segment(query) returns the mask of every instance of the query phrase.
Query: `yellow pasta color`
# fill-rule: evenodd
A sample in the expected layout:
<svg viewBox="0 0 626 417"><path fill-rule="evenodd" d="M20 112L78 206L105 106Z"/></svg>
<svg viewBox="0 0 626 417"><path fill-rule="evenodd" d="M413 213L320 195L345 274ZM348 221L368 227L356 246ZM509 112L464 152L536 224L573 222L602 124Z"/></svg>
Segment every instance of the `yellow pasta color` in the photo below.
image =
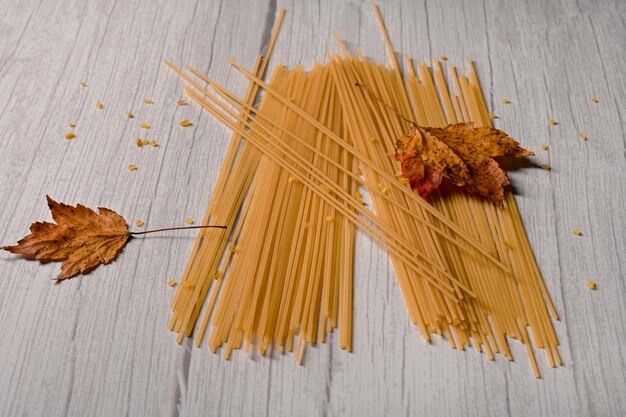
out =
<svg viewBox="0 0 626 417"><path fill-rule="evenodd" d="M138 219L135 221L135 225L138 227L140 227L144 225L144 221L140 219Z"/></svg>
<svg viewBox="0 0 626 417"><path fill-rule="evenodd" d="M131 119L134 118L134 114L130 112L127 112L127 118Z"/></svg>
<svg viewBox="0 0 626 417"><path fill-rule="evenodd" d="M128 166L129 171L135 171L139 168L134 164L132 164Z"/></svg>
<svg viewBox="0 0 626 417"><path fill-rule="evenodd" d="M76 138L75 137L75 136L74 132L69 132L65 134L65 138L69 140L70 139Z"/></svg>
<svg viewBox="0 0 626 417"><path fill-rule="evenodd" d="M187 127L192 126L192 122L186 119L184 120L183 120L178 124L182 127Z"/></svg>
<svg viewBox="0 0 626 417"><path fill-rule="evenodd" d="M193 218L189 217L188 216L185 220L185 223L189 225L195 224L194 223L194 222Z"/></svg>
<svg viewBox="0 0 626 417"><path fill-rule="evenodd" d="M68 127L73 128L76 126L75 123L70 121L69 123L68 121Z"/></svg>
<svg viewBox="0 0 626 417"><path fill-rule="evenodd" d="M103 103L101 101L97 101L96 104L96 108L99 110L103 109Z"/></svg>
<svg viewBox="0 0 626 417"><path fill-rule="evenodd" d="M175 287L177 285L177 281L172 279L167 281L167 285L170 287Z"/></svg>
<svg viewBox="0 0 626 417"><path fill-rule="evenodd" d="M582 233L580 229L576 228L574 229L573 230L573 235L576 236L581 237L582 235Z"/></svg>
<svg viewBox="0 0 626 417"><path fill-rule="evenodd" d="M140 128L145 129L150 129L151 125L145 122L141 122L139 125Z"/></svg>
<svg viewBox="0 0 626 417"><path fill-rule="evenodd" d="M148 99L144 99L144 104L154 104L154 101L152 99L146 98Z"/></svg>
<svg viewBox="0 0 626 417"><path fill-rule="evenodd" d="M586 284L588 289L592 290L596 290L597 286L596 282L592 280L588 280Z"/></svg>
<svg viewBox="0 0 626 417"><path fill-rule="evenodd" d="M186 100L178 100L177 103L178 106L184 106L188 104Z"/></svg>

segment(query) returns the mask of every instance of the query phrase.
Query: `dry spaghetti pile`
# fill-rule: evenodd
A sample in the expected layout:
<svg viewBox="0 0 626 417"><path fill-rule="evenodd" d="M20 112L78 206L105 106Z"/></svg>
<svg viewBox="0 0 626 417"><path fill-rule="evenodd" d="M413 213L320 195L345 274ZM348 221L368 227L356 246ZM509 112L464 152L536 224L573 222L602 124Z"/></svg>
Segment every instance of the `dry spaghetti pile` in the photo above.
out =
<svg viewBox="0 0 626 417"><path fill-rule="evenodd" d="M421 125L438 127L469 120L480 126L492 125L473 65L469 61L469 75L460 75L449 65L446 78L439 61L431 68L422 62L416 69L409 58L403 75L376 9L393 65L387 67L350 54L337 38L342 55L328 53L328 62L309 69L277 67L265 83L264 76L282 18L282 11L265 57L259 57L252 72L232 63L250 82L245 98L239 98L190 66L185 72L167 63L185 82L185 93L234 132L217 184L212 194L203 224L225 224L228 228L201 230L173 301L170 328L178 333L179 342L194 332L197 347L206 338L212 352L223 346L226 357L241 347L265 354L271 349L294 351L301 362L305 345L324 341L330 331L338 327L340 348L352 349L353 269L355 228L360 228L388 250L411 319L428 342L433 334L443 335L454 349L473 346L493 359L497 352L512 360L507 338L520 339L527 347L535 375L539 375L528 331L536 347L544 349L549 365L561 364L552 320L558 318L534 258L513 195L508 190L503 209L451 186L441 188L427 201L410 190L394 157L396 140L408 131L411 126L354 85L363 83L380 98ZM363 191L369 194L373 207L363 205ZM263 93L258 106L253 105L261 89Z"/></svg>

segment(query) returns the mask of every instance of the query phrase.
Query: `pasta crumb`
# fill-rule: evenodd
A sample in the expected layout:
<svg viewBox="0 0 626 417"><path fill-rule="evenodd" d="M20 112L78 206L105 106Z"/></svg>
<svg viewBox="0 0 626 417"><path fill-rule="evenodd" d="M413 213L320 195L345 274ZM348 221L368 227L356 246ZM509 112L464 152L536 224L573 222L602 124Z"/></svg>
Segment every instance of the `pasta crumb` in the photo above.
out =
<svg viewBox="0 0 626 417"><path fill-rule="evenodd" d="M582 237L582 231L581 233L580 229L576 228L574 229L573 230L573 235L576 236Z"/></svg>
<svg viewBox="0 0 626 417"><path fill-rule="evenodd" d="M150 142L147 140L138 138L136 141L136 145L139 147L142 147L148 144Z"/></svg>
<svg viewBox="0 0 626 417"><path fill-rule="evenodd" d="M551 170L551 165L547 164L543 164L542 167L545 170L549 170L547 171Z"/></svg>
<svg viewBox="0 0 626 417"><path fill-rule="evenodd" d="M129 171L135 171L139 168L134 164L132 164L128 166Z"/></svg>
<svg viewBox="0 0 626 417"><path fill-rule="evenodd" d="M170 280L166 282L169 287L175 287L177 285L177 281L175 280Z"/></svg>
<svg viewBox="0 0 626 417"><path fill-rule="evenodd" d="M192 122L188 121L190 120L184 119L186 120L182 120L179 124L181 127L185 127L192 126Z"/></svg>
<svg viewBox="0 0 626 417"><path fill-rule="evenodd" d="M578 136L579 140L583 141L587 141L587 137L582 133L578 133L580 134Z"/></svg>
<svg viewBox="0 0 626 417"><path fill-rule="evenodd" d="M540 150L545 151L549 150L548 149L548 145L544 144L540 145Z"/></svg>
<svg viewBox="0 0 626 417"><path fill-rule="evenodd" d="M139 125L140 128L145 129L150 129L150 125L147 123L143 122L142 121Z"/></svg>
<svg viewBox="0 0 626 417"><path fill-rule="evenodd" d="M69 123L68 121L68 127L73 128L75 127L75 123L70 121Z"/></svg>
<svg viewBox="0 0 626 417"><path fill-rule="evenodd" d="M597 286L596 282L592 280L588 280L586 284L588 288L588 289L592 290L596 290Z"/></svg>
<svg viewBox="0 0 626 417"><path fill-rule="evenodd" d="M74 132L69 132L65 134L65 138L69 140L75 138L75 136Z"/></svg>
<svg viewBox="0 0 626 417"><path fill-rule="evenodd" d="M489 115L488 115L490 119L496 119L499 117L494 113L489 113Z"/></svg>
<svg viewBox="0 0 626 417"><path fill-rule="evenodd" d="M97 101L96 103L96 107L98 110L102 110L103 108L103 103L101 101Z"/></svg>
<svg viewBox="0 0 626 417"><path fill-rule="evenodd" d="M154 101L153 100L148 98L149 99L144 99L144 104L154 104Z"/></svg>
<svg viewBox="0 0 626 417"><path fill-rule="evenodd" d="M157 141L156 140L152 140L150 143L150 146L154 148L158 147L159 145Z"/></svg>
<svg viewBox="0 0 626 417"><path fill-rule="evenodd" d="M505 98L506 99L502 99L502 104L506 104L505 105L512 103L511 102L510 100Z"/></svg>
<svg viewBox="0 0 626 417"><path fill-rule="evenodd" d="M140 227L144 225L144 221L140 219L138 219L135 221L135 225L138 227Z"/></svg>
<svg viewBox="0 0 626 417"><path fill-rule="evenodd" d="M127 112L127 117L130 119L134 118L134 114L130 112Z"/></svg>
<svg viewBox="0 0 626 417"><path fill-rule="evenodd" d="M194 222L193 218L189 217L187 217L185 221L186 224L190 225L194 224Z"/></svg>
<svg viewBox="0 0 626 417"><path fill-rule="evenodd" d="M549 118L549 124L550 126L554 126L558 124L557 123L556 120L551 118L550 120Z"/></svg>
<svg viewBox="0 0 626 417"><path fill-rule="evenodd" d="M87 84L85 82L81 81L79 84L81 88L87 87Z"/></svg>
<svg viewBox="0 0 626 417"><path fill-rule="evenodd" d="M442 61L446 61L448 60L447 56L443 55L440 57L441 62Z"/></svg>
<svg viewBox="0 0 626 417"><path fill-rule="evenodd" d="M183 106L187 105L187 101L185 100L178 100L177 103L178 106Z"/></svg>
<svg viewBox="0 0 626 417"><path fill-rule="evenodd" d="M591 99L592 103L599 103L599 100L598 99L594 97L594 98Z"/></svg>

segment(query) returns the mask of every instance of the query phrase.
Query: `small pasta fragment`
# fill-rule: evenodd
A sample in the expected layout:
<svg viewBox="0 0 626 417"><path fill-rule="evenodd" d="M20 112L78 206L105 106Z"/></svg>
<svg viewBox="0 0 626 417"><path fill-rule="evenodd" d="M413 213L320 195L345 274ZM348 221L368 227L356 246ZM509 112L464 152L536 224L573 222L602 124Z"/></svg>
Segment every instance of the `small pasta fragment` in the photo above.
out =
<svg viewBox="0 0 626 417"><path fill-rule="evenodd" d="M182 127L187 127L192 126L192 122L186 119L184 120L183 120L178 124Z"/></svg>

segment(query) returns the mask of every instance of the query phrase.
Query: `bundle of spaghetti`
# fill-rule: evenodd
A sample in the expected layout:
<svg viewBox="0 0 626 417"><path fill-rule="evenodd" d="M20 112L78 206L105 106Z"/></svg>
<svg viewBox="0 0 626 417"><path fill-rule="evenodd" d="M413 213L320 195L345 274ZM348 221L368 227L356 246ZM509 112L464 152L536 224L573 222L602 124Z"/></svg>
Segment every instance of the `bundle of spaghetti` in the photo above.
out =
<svg viewBox="0 0 626 417"><path fill-rule="evenodd" d="M210 316L213 328L208 344L213 351L226 342L225 357L246 341L248 351L254 343L262 355L270 345L292 350L295 333L299 333L297 359L301 361L305 342L315 344L320 339L325 341L325 332L334 330L341 319L340 347L351 349L352 291L352 269L354 226L331 206L303 186L299 179L306 180L306 176L297 178L288 174L278 162L287 156L281 154L273 160L262 156L254 170L254 176L234 234L233 245L218 278L223 286L214 290L199 333L201 339ZM352 171L352 157L293 114L273 105L276 100L265 95L257 111L266 118L243 122L250 129L237 131L251 143L266 143L268 133L306 161L333 184L338 184L343 192L352 194L356 182L345 174ZM270 85L294 103L312 113L322 123L338 135L342 135L343 124L337 96L327 67L317 66L307 75L300 67L290 72L279 66L274 73ZM209 103L198 93L187 87L186 92L193 99L209 109ZM209 93L175 68L194 87L204 93ZM237 128L235 121L237 114L230 110L232 127ZM228 176L238 176L237 164ZM191 281L196 283L198 275L190 274ZM215 260L222 254L214 250ZM215 300L218 289L220 294L216 305ZM292 143L297 132L298 143ZM174 305L175 314L179 306Z"/></svg>
<svg viewBox="0 0 626 417"><path fill-rule="evenodd" d="M550 318L557 318L532 253L512 195L508 191L505 207L499 210L489 203L450 187L445 188L432 197L431 202L442 213L477 239L489 252L507 267L502 268L492 262L486 262L478 256L463 256L456 246L434 234L429 235L433 239L421 250L427 250L427 246L438 249L444 268L476 293L476 297L465 297L456 305L436 303L438 290L424 284L424 280L405 274L404 260L391 256L411 317L416 318L418 327L446 335L451 344L456 344L462 348L469 345L472 337L477 350L483 348L491 358L496 351L512 359L506 336L523 340L527 345L534 371L539 374L526 330L529 325L536 347L544 348L550 365L561 363L557 348L558 343ZM406 91L402 79L397 72L360 58L349 56L345 58L334 57L331 62L346 115L355 114L355 119L348 129L357 147L390 174L400 169L393 156L395 141L409 129L391 112L354 87L355 83L364 83L380 98L403 113L414 116L417 123L424 126L442 127L457 121L472 121L478 125L490 125L479 85L462 76L459 83L462 87L455 96L450 97L439 64L435 63L435 75L440 89L436 89L430 69L424 64L419 64L420 80L410 66ZM414 223L415 229L410 229L411 219L405 216L400 223L407 234L416 233L412 238L418 246L429 232L418 223ZM401 214L385 201L372 197L376 213L392 221ZM378 173L365 168L369 182L380 181ZM420 208L405 200L413 212L420 213ZM452 99L463 110L455 113ZM470 66L470 79L477 80L472 66ZM444 111L445 107L451 113L449 118ZM440 220L431 218L434 223Z"/></svg>

